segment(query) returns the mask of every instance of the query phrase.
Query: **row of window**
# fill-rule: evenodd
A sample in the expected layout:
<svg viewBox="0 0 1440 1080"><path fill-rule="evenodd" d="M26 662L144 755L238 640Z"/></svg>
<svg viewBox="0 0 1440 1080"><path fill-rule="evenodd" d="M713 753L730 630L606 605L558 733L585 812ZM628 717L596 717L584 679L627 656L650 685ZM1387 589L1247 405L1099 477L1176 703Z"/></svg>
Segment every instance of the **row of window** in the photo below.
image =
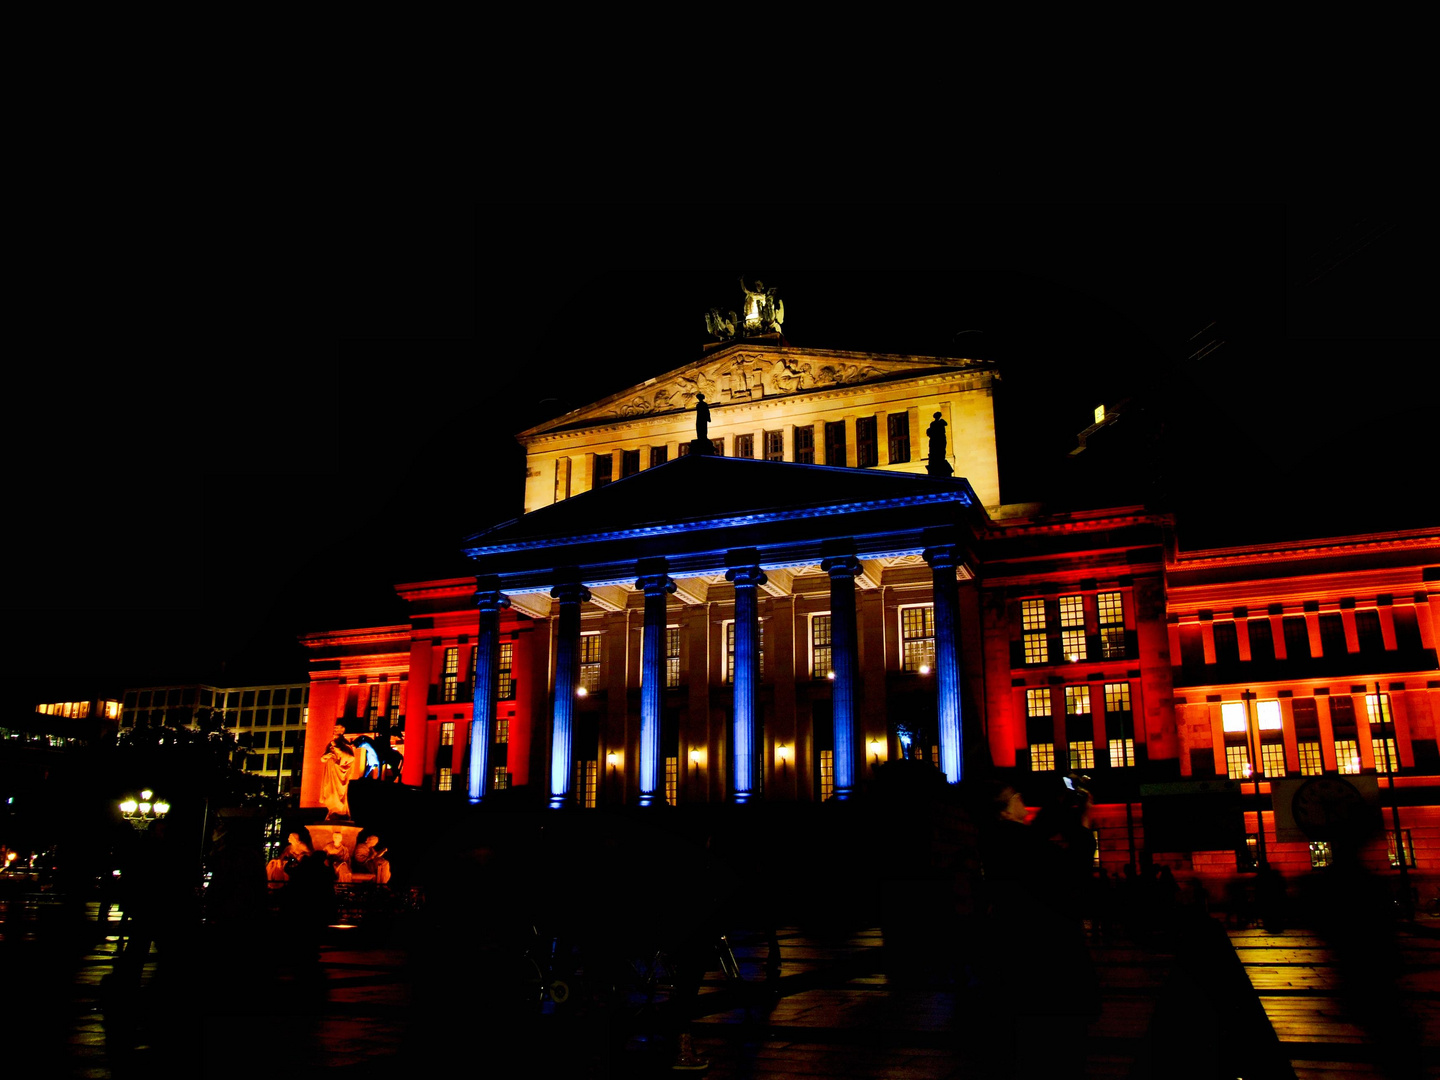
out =
<svg viewBox="0 0 1440 1080"><path fill-rule="evenodd" d="M1244 701L1221 702L1227 776L1232 779L1250 779L1257 774L1251 747L1250 712ZM1283 738L1284 724L1280 701L1273 699L1255 701L1255 729L1260 745L1259 775L1282 778L1288 774ZM1365 704L1377 770L1383 773L1399 771L1400 764L1395 741L1389 693L1365 694ZM1338 773L1352 775L1362 772L1362 759L1354 720L1353 703L1348 696L1338 695L1332 699L1332 741ZM1298 767L1300 775L1320 775L1323 771L1323 754L1314 702L1302 699L1295 702Z"/></svg>
<svg viewBox="0 0 1440 1080"><path fill-rule="evenodd" d="M440 699L442 703L453 703L460 700L459 657L459 646L450 646L445 649L440 684ZM499 650L499 667L498 700L513 700L517 694L513 672L514 645L510 642L501 642ZM392 693L389 707L391 720L398 719L401 708L400 699L402 694ZM479 648L471 648L470 685L474 686L479 654ZM371 691L371 715L378 715L378 686Z"/></svg>
<svg viewBox="0 0 1440 1080"><path fill-rule="evenodd" d="M1287 615L1280 619L1281 638L1277 643L1272 618L1264 616L1232 620L1217 620L1212 623L1215 663L1240 663L1239 626L1243 622L1248 640L1250 659L1256 662L1274 662L1283 651L1284 659L1318 659L1322 657L1349 655L1343 615L1335 611L1316 615L1319 652L1315 651L1308 621L1305 615ZM1386 649L1378 609L1370 608L1354 611L1358 651L1362 654L1383 653ZM1192 666L1205 664L1203 632L1199 624L1186 624L1179 628L1181 665ZM1397 607L1394 614L1397 647L1418 647L1420 639L1412 611Z"/></svg>
<svg viewBox="0 0 1440 1080"><path fill-rule="evenodd" d="M226 691L194 686L125 691L123 705L127 708L141 708L191 706L198 704L205 707L242 708L268 707L272 705L299 705L308 703L309 686L300 686Z"/></svg>
<svg viewBox="0 0 1440 1080"><path fill-rule="evenodd" d="M1048 601L1042 598L1021 600L1021 614L1024 664L1033 665L1067 661L1076 662L1090 659L1087 638L1086 597L1080 593ZM1094 597L1095 625L1097 629L1099 660L1122 659L1126 654L1125 629L1122 594L1118 591L1097 593Z"/></svg>
<svg viewBox="0 0 1440 1080"><path fill-rule="evenodd" d="M856 466L863 469L879 465L878 442L878 418L874 415L856 419ZM887 445L890 464L908 463L911 459L908 413L894 413L887 416ZM847 459L847 430L845 420L824 423L825 463L843 465ZM793 427L793 459L796 463L815 464L815 428L812 424ZM600 452L593 455L592 488L598 489L614 481L614 452ZM762 431L759 449L766 461L784 461L784 431ZM755 434L747 433L733 436L732 457L755 459L757 451ZM620 451L620 479L640 472L641 449L633 448ZM668 445L650 447L650 467L662 464L668 460ZM724 456L724 438L718 437L711 440L715 455ZM689 451L689 443L681 441L677 447L677 456L685 456Z"/></svg>
<svg viewBox="0 0 1440 1080"><path fill-rule="evenodd" d="M90 716L93 708L95 715L116 720L120 715L121 703L114 700L103 699L93 702L89 701L50 703L36 705L36 713L70 718L85 718Z"/></svg>

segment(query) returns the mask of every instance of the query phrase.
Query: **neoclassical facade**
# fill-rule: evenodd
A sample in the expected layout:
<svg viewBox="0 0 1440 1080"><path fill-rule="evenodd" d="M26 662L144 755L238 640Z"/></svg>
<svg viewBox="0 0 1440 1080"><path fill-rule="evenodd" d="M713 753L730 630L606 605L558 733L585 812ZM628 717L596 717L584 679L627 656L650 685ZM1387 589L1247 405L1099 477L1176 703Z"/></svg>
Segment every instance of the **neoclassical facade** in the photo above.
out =
<svg viewBox="0 0 1440 1080"><path fill-rule="evenodd" d="M1419 870L1440 865L1440 755L1435 751L1440 699L1434 606L1440 587L1440 529L1186 553L1169 516L1138 506L1071 512L1001 502L992 399L1000 374L990 362L798 349L774 336L715 347L695 362L519 434L527 453L524 514L464 540L473 575L398 585L411 611L408 623L306 635L313 658L307 759L322 753L335 719L388 736L403 747L402 782L482 804L513 787L552 807L843 799L865 792L880 764L902 757L933 762L950 782L989 764L1028 774L1086 773L1099 803L1100 861L1118 867L1146 849L1201 873L1235 873L1256 849L1297 869L1325 862L1325 840L1289 815L1291 792L1314 775L1338 779L1385 808L1390 839L1376 832L1366 856L1382 867L1395 840ZM1144 821L1152 798L1206 788L1239 798L1244 830L1232 848L1179 851ZM318 806L318 768L305 768L302 805ZM709 411L701 445L696 412Z"/></svg>

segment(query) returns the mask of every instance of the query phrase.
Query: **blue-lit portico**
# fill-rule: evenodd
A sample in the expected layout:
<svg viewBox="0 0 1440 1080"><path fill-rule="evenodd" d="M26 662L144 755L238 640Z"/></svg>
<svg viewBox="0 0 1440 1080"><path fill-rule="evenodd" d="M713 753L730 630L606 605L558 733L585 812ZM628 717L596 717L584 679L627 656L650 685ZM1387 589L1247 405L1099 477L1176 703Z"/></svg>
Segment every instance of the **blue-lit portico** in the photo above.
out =
<svg viewBox="0 0 1440 1080"><path fill-rule="evenodd" d="M861 789L866 767L899 745L890 738L925 694L940 766L950 783L961 780L967 740L983 753L979 695L967 687L960 583L975 579L976 537L987 520L967 480L693 454L548 506L466 540L484 611L508 600L516 614L549 624L550 731L535 734L532 760L542 761L550 807L573 804L578 706L602 735L609 798L654 805L675 797L745 803L761 797L849 799ZM901 657L897 610L933 604L933 663L914 667L908 641ZM581 672L582 617L590 635L603 635L605 678ZM477 658L493 666L498 650L486 637L498 633L495 619L481 619ZM484 801L490 778L471 753L470 801ZM477 672L476 737L489 730L478 719L495 676Z"/></svg>

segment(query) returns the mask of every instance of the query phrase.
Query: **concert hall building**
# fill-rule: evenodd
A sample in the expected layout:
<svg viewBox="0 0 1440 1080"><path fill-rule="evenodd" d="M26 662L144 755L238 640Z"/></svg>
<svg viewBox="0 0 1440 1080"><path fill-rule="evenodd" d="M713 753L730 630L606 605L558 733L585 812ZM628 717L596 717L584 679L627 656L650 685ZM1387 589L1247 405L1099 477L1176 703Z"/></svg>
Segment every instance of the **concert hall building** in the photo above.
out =
<svg viewBox="0 0 1440 1080"><path fill-rule="evenodd" d="M1440 528L1187 552L1170 516L1139 505L1062 510L1001 502L993 398L1002 373L991 361L796 348L774 333L731 339L679 368L518 434L527 454L523 515L465 540L473 574L397 585L408 622L306 634L312 665L301 805L320 807L318 762L336 722L389 737L404 755L400 782L480 803L519 786L552 807L863 798L879 766L902 757L932 762L951 783L993 765L1028 774L1086 773L1097 800L1101 863L1115 870L1146 848L1146 807L1229 803L1248 835L1209 851L1148 844L1157 857L1202 874L1232 875L1257 851L1289 872L1326 862L1325 814L1386 815L1365 851L1377 868L1401 856L1422 871L1440 868L1439 668ZM1398 804L1402 853L1395 855L1390 805Z"/></svg>

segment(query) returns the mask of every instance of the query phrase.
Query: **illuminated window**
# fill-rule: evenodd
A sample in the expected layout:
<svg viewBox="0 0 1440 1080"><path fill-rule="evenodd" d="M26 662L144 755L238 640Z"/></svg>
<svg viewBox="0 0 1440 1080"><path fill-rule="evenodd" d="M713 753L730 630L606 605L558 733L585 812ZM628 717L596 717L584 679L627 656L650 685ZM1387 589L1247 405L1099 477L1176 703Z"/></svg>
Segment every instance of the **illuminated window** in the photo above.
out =
<svg viewBox="0 0 1440 1080"><path fill-rule="evenodd" d="M368 703L367 704L367 720L373 722L377 720L379 716L379 697L380 687L378 683L370 686Z"/></svg>
<svg viewBox="0 0 1440 1080"><path fill-rule="evenodd" d="M513 700L516 695L515 682L513 678L513 658L514 648L513 643L505 642L499 645L499 675L497 700Z"/></svg>
<svg viewBox="0 0 1440 1080"><path fill-rule="evenodd" d="M1395 740L1390 737L1372 737L1372 741L1377 770L1383 773L1394 773L1399 771L1400 765L1396 749Z"/></svg>
<svg viewBox="0 0 1440 1080"><path fill-rule="evenodd" d="M1097 593L1097 606L1101 654L1102 659L1124 658L1125 654L1125 637L1122 594L1118 592Z"/></svg>
<svg viewBox="0 0 1440 1080"><path fill-rule="evenodd" d="M1298 752L1301 775L1316 776L1323 774L1323 756L1320 742L1308 741L1298 743Z"/></svg>
<svg viewBox="0 0 1440 1080"><path fill-rule="evenodd" d="M1335 748L1338 772L1342 774L1354 775L1361 773L1361 761L1357 741L1353 739L1335 739Z"/></svg>
<svg viewBox="0 0 1440 1080"><path fill-rule="evenodd" d="M452 790L452 768L443 766L438 769L436 788L439 791L448 791Z"/></svg>
<svg viewBox="0 0 1440 1080"><path fill-rule="evenodd" d="M889 448L889 460L891 464L910 462L909 418L908 413L898 413L887 416L887 429Z"/></svg>
<svg viewBox="0 0 1440 1080"><path fill-rule="evenodd" d="M612 453L599 453L594 455L593 464L593 473L592 490L597 490L607 485L612 481L613 457Z"/></svg>
<svg viewBox="0 0 1440 1080"><path fill-rule="evenodd" d="M794 462L799 463L814 464L814 431L813 426L801 425L793 428L794 452Z"/></svg>
<svg viewBox="0 0 1440 1080"><path fill-rule="evenodd" d="M754 459L754 437L752 433L743 435L736 435L734 439L734 457Z"/></svg>
<svg viewBox="0 0 1440 1080"><path fill-rule="evenodd" d="M1222 725L1225 733L1248 733L1247 712L1245 703L1240 701L1222 702Z"/></svg>
<svg viewBox="0 0 1440 1080"><path fill-rule="evenodd" d="M1131 690L1129 682L1104 683L1105 711L1109 713L1126 713L1131 712Z"/></svg>
<svg viewBox="0 0 1440 1080"><path fill-rule="evenodd" d="M680 687L680 652L681 638L680 627L671 626L666 628L666 649L665 660L666 668L665 687L670 688Z"/></svg>
<svg viewBox="0 0 1440 1080"><path fill-rule="evenodd" d="M1069 743L1070 768L1073 771L1094 769L1094 744L1092 740L1079 740Z"/></svg>
<svg viewBox="0 0 1440 1080"><path fill-rule="evenodd" d="M500 717L496 719L494 743L499 744L508 744L509 740L509 731L510 721L508 717Z"/></svg>
<svg viewBox="0 0 1440 1080"><path fill-rule="evenodd" d="M1026 690L1027 716L1033 718L1042 717L1047 718L1051 716L1051 698L1049 688L1040 688Z"/></svg>
<svg viewBox="0 0 1440 1080"><path fill-rule="evenodd" d="M493 770L493 786L494 790L501 790L508 789L510 785L510 775L505 766L496 766Z"/></svg>
<svg viewBox="0 0 1440 1080"><path fill-rule="evenodd" d="M832 750L821 750L819 755L820 759L819 775L820 791L820 797L822 801L827 799L834 793L834 766Z"/></svg>
<svg viewBox="0 0 1440 1080"><path fill-rule="evenodd" d="M717 437L710 440L714 455L720 457L725 456L724 441L724 437Z"/></svg>
<svg viewBox="0 0 1440 1080"><path fill-rule="evenodd" d="M1091 710L1090 703L1089 686L1065 686L1066 715L1070 716L1089 715Z"/></svg>
<svg viewBox="0 0 1440 1080"><path fill-rule="evenodd" d="M1134 739L1129 737L1121 739L1109 739L1108 744L1110 756L1110 764L1112 768L1133 767L1135 763L1134 754Z"/></svg>
<svg viewBox="0 0 1440 1080"><path fill-rule="evenodd" d="M811 617L811 678L820 679L827 678L833 670L832 656L831 619L830 614L818 614Z"/></svg>
<svg viewBox="0 0 1440 1080"><path fill-rule="evenodd" d="M591 694L599 688L602 635L598 632L583 633L580 642L580 686Z"/></svg>
<svg viewBox="0 0 1440 1080"><path fill-rule="evenodd" d="M856 424L857 466L863 468L878 466L877 421L875 416L857 418Z"/></svg>
<svg viewBox="0 0 1440 1080"><path fill-rule="evenodd" d="M1247 747L1243 745L1226 745L1227 776L1231 779L1249 779L1251 775L1251 766Z"/></svg>
<svg viewBox="0 0 1440 1080"><path fill-rule="evenodd" d="M678 781L679 769L678 764L679 760L677 756L665 757L665 797L667 804L673 806L678 804Z"/></svg>
<svg viewBox="0 0 1440 1080"><path fill-rule="evenodd" d="M598 778L598 762L594 760L577 760L575 764L575 796L578 803L582 808L595 808L597 804Z"/></svg>
<svg viewBox="0 0 1440 1080"><path fill-rule="evenodd" d="M1055 766L1054 757L1054 743L1030 743L1030 759L1032 771L1053 771Z"/></svg>
<svg viewBox="0 0 1440 1080"><path fill-rule="evenodd" d="M825 465L830 466L844 466L846 462L846 438L845 421L825 422Z"/></svg>
<svg viewBox="0 0 1440 1080"><path fill-rule="evenodd" d="M1414 868L1416 864L1410 830L1401 829L1401 845L1405 858L1405 865L1409 868ZM1388 864L1393 867L1399 866L1396 854L1396 844L1395 829L1387 829Z"/></svg>
<svg viewBox="0 0 1440 1080"><path fill-rule="evenodd" d="M1060 627L1084 627L1083 597L1078 595L1072 596L1063 596L1059 598Z"/></svg>
<svg viewBox="0 0 1440 1080"><path fill-rule="evenodd" d="M456 702L458 694L458 647L446 647L444 655L444 662L442 682L442 701L447 703Z"/></svg>
<svg viewBox="0 0 1440 1080"><path fill-rule="evenodd" d="M733 684L735 667L735 624L733 620L729 620L725 622L726 648L726 657L725 680L727 684ZM764 620L757 620L759 666L758 675L763 681L765 668L764 651Z"/></svg>
<svg viewBox="0 0 1440 1080"><path fill-rule="evenodd" d="M1039 599L1022 601L1022 628L1024 632L1024 648L1025 664L1038 664L1048 662L1048 643L1044 632L1046 627L1045 601Z"/></svg>
<svg viewBox="0 0 1440 1080"><path fill-rule="evenodd" d="M901 607L902 669L907 672L919 672L923 666L933 671L935 662L934 621L933 605Z"/></svg>
<svg viewBox="0 0 1440 1080"><path fill-rule="evenodd" d="M1279 700L1269 699L1257 701L1256 706L1258 729L1262 732L1283 730L1283 719Z"/></svg>
<svg viewBox="0 0 1440 1080"><path fill-rule="evenodd" d="M1068 660L1073 662L1087 659L1087 645L1084 629L1068 629L1061 632L1061 643L1062 655Z"/></svg>
<svg viewBox="0 0 1440 1080"><path fill-rule="evenodd" d="M668 458L668 446L661 445L652 447L650 455L650 468L665 463Z"/></svg>
<svg viewBox="0 0 1440 1080"><path fill-rule="evenodd" d="M1366 708L1370 723L1374 725L1392 722L1390 702L1390 695L1386 693L1376 694L1368 692L1365 696Z"/></svg>
<svg viewBox="0 0 1440 1080"><path fill-rule="evenodd" d="M1332 854L1329 842L1325 841L1312 841L1309 846L1310 850L1311 866L1315 869L1329 867L1332 863Z"/></svg>
<svg viewBox="0 0 1440 1080"><path fill-rule="evenodd" d="M765 459L769 461L784 461L784 455L783 431L765 431L764 438Z"/></svg>
<svg viewBox="0 0 1440 1080"><path fill-rule="evenodd" d="M1285 777L1287 770L1283 743L1264 743L1261 747L1262 772L1267 776L1276 777Z"/></svg>
<svg viewBox="0 0 1440 1080"><path fill-rule="evenodd" d="M621 456L621 478L627 477L640 472L640 452L637 448L631 450L623 450Z"/></svg>
<svg viewBox="0 0 1440 1080"><path fill-rule="evenodd" d="M440 738L440 746L453 746L454 742L454 738L455 726L453 721L449 721L441 723Z"/></svg>

